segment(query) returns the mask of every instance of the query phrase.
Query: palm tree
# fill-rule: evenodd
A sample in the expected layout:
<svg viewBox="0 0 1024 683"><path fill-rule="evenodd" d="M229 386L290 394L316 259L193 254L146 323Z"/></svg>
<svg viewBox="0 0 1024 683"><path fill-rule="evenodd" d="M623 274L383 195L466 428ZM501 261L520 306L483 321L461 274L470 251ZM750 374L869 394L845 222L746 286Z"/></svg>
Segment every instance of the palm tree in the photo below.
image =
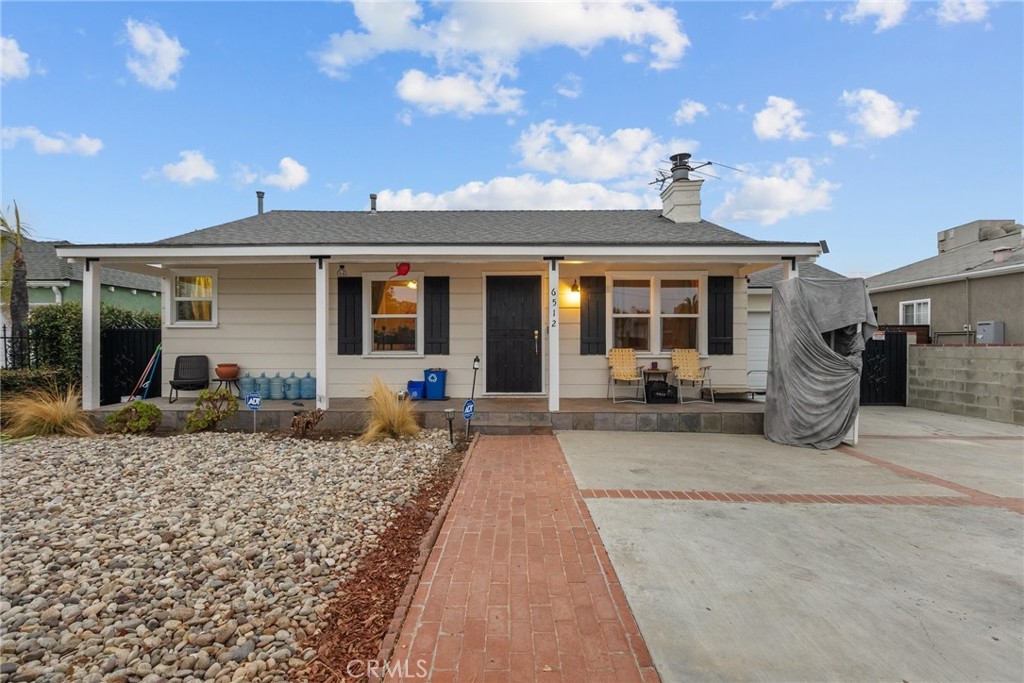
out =
<svg viewBox="0 0 1024 683"><path fill-rule="evenodd" d="M23 367L28 360L27 331L28 303L27 268L23 252L23 243L30 233L28 225L21 222L19 209L15 201L14 206L14 225L10 224L6 216L0 213L0 253L6 254L9 249L12 255L4 262L2 272L2 298L4 306L9 312L11 323L11 337L9 351L13 367Z"/></svg>

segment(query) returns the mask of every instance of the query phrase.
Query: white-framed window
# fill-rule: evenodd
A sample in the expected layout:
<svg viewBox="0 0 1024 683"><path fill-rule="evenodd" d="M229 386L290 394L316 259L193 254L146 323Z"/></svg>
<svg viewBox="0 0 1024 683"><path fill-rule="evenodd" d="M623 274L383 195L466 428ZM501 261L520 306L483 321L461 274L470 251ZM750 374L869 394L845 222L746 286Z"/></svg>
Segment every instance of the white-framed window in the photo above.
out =
<svg viewBox="0 0 1024 683"><path fill-rule="evenodd" d="M424 328L423 323L423 277L421 273L411 273L396 278L393 273L369 273L363 275L364 348L369 350L368 355L423 355Z"/></svg>
<svg viewBox="0 0 1024 683"><path fill-rule="evenodd" d="M216 327L218 318L217 302L218 280L217 270L212 269L174 271L168 279L169 291L166 297L166 319L170 327Z"/></svg>
<svg viewBox="0 0 1024 683"><path fill-rule="evenodd" d="M917 300L900 302L900 307L899 322L903 325L930 325L930 299Z"/></svg>
<svg viewBox="0 0 1024 683"><path fill-rule="evenodd" d="M702 302L707 286L707 273L699 272L643 273L608 273L608 348L624 347L632 348L639 353L659 354L668 352L675 348L693 348L706 353L706 310Z"/></svg>

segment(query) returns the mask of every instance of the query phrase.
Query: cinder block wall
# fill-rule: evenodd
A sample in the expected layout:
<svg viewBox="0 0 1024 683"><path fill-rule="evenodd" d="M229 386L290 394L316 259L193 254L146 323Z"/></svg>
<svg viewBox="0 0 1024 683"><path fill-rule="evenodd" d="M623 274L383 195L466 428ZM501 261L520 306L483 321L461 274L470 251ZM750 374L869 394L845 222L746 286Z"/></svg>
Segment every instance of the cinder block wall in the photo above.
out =
<svg viewBox="0 0 1024 683"><path fill-rule="evenodd" d="M910 347L908 362L908 406L1007 423L1024 425L1024 345L1005 346L915 345Z"/></svg>

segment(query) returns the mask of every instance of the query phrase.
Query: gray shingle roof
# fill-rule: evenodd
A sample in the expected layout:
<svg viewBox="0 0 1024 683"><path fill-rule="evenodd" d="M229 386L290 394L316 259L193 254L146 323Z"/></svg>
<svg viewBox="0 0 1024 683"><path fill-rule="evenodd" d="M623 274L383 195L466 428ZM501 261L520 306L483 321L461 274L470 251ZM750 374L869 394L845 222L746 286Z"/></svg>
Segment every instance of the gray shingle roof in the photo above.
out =
<svg viewBox="0 0 1024 683"><path fill-rule="evenodd" d="M778 265L768 269L756 272L748 277L748 288L755 289L771 289L773 285L782 280L783 274L783 265ZM799 276L811 279L844 279L845 276L811 262L799 264Z"/></svg>
<svg viewBox="0 0 1024 683"><path fill-rule="evenodd" d="M867 287L871 290L881 287L894 286L934 278L982 273L987 270L1015 266L1024 267L1024 252L1021 233L1016 233L1000 238L971 243L952 250L866 279ZM993 250L1006 246L1013 250L1004 262L997 264L993 258Z"/></svg>
<svg viewBox="0 0 1024 683"><path fill-rule="evenodd" d="M78 263L71 264L57 256L55 247L71 245L65 241L39 241L24 239L23 250L29 282L36 281L56 281L63 280L82 282L82 265ZM139 290L161 292L161 282L159 278L116 269L109 267L103 267L100 274L101 284ZM4 259L9 258L10 250L4 252Z"/></svg>
<svg viewBox="0 0 1024 683"><path fill-rule="evenodd" d="M749 244L806 244L799 242L761 242L704 220L697 223L677 224L661 216L660 210L509 210L505 211L383 211L379 213L331 211L273 211L159 241L153 244L172 246L225 246L330 244L373 245L383 243L409 245L736 245Z"/></svg>

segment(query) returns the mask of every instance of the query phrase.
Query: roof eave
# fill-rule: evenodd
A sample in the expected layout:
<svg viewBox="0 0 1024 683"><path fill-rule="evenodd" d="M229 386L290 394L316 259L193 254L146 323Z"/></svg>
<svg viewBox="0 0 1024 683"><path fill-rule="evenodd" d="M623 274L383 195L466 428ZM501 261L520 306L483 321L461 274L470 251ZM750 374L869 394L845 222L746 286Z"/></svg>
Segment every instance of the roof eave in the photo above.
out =
<svg viewBox="0 0 1024 683"><path fill-rule="evenodd" d="M397 258L438 261L476 259L491 261L531 258L542 258L555 255L573 259L596 260L663 260L671 258L727 258L778 259L782 257L815 258L822 254L819 243L775 243L756 242L731 244L588 245L572 244L532 245L400 245L341 245L186 246L120 245L70 246L58 248L59 257L78 260L91 259L129 260L156 263L212 259L227 260L299 261L314 257L354 259Z"/></svg>
<svg viewBox="0 0 1024 683"><path fill-rule="evenodd" d="M1009 274L1016 272L1024 272L1024 263L1017 263L1007 266L976 271L966 271L957 273L877 286L868 285L869 293L893 291L937 284Z"/></svg>

